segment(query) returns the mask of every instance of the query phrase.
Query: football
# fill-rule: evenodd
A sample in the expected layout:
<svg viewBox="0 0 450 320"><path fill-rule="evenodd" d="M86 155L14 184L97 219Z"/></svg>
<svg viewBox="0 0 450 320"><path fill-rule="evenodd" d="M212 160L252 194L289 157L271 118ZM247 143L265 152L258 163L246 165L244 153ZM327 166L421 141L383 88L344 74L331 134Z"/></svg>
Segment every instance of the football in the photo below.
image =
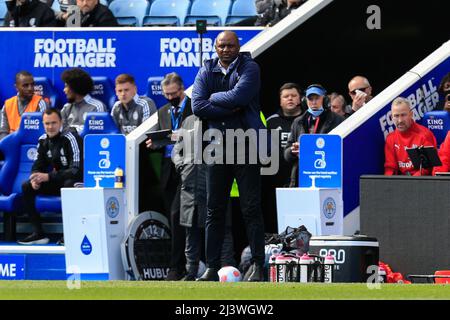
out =
<svg viewBox="0 0 450 320"><path fill-rule="evenodd" d="M226 266L221 268L218 272L220 282L239 282L241 279L241 275L240 271L236 268L232 266Z"/></svg>

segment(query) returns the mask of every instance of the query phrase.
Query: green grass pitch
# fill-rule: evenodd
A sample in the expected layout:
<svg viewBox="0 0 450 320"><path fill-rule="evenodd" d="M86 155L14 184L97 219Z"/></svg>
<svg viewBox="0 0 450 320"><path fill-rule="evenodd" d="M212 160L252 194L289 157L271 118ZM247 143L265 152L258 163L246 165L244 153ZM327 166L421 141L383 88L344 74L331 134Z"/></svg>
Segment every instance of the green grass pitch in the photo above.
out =
<svg viewBox="0 0 450 320"><path fill-rule="evenodd" d="M139 300L143 299L154 300L312 300L316 299L325 300L356 300L361 299L365 300L392 299L435 299L446 300L450 299L450 285L422 284L381 284L378 289L369 289L366 284L325 284L317 283L313 284L287 283L217 283L146 281L148 282L116 281L84 281L77 283L72 283L68 286L76 288L69 289L66 281L0 281L0 299L10 300L21 299L45 300L49 299L66 300L100 300L121 299Z"/></svg>

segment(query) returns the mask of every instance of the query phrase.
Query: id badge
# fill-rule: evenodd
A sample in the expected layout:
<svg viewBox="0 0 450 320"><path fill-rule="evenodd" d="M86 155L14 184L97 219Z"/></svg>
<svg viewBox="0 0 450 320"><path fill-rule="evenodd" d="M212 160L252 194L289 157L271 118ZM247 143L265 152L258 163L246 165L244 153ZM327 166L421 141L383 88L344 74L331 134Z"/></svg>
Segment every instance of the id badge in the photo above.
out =
<svg viewBox="0 0 450 320"><path fill-rule="evenodd" d="M173 144L170 144L165 147L165 152L164 157L167 158L171 158L172 153L174 146Z"/></svg>

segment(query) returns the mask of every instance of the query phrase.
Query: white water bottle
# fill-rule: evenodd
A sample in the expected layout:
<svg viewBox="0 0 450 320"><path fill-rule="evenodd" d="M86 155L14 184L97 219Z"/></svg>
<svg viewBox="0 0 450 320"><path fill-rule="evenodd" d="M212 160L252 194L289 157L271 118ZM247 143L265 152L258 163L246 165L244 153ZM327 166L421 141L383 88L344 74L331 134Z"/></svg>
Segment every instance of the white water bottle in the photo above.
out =
<svg viewBox="0 0 450 320"><path fill-rule="evenodd" d="M327 255L324 259L324 282L327 283L332 283L333 281L333 275L335 260L333 256L331 255Z"/></svg>
<svg viewBox="0 0 450 320"><path fill-rule="evenodd" d="M301 256L299 261L300 267L300 281L301 283L305 283L309 282L311 274L311 267L315 260L306 253L302 256Z"/></svg>

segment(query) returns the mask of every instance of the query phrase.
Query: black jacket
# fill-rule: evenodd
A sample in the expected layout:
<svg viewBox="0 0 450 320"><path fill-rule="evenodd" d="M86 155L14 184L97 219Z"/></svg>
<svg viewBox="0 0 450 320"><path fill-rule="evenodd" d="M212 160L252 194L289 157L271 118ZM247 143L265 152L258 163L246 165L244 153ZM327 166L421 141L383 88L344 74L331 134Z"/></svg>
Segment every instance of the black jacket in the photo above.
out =
<svg viewBox="0 0 450 320"><path fill-rule="evenodd" d="M115 27L119 26L117 21L115 17L109 8L99 3L98 3L96 7L90 12L85 15L82 15L81 22L81 27Z"/></svg>
<svg viewBox="0 0 450 320"><path fill-rule="evenodd" d="M290 187L297 186L298 161L298 157L294 156L291 152L291 147L293 143L298 141L299 137L303 134L307 134L310 133L309 128L315 124L316 120L309 112L302 113L302 115L295 119L292 125L291 130L286 146L284 150L284 157L286 161L290 162L294 162L292 170ZM321 115L318 117L319 121L317 126L317 130L312 133L320 134L324 134L328 133L346 119L333 112L329 108L325 108Z"/></svg>
<svg viewBox="0 0 450 320"><path fill-rule="evenodd" d="M279 163L279 169L276 175L272 176L269 176L272 184L276 187L285 187L289 185L292 168L292 162L287 162L284 158L284 149L287 143L290 133L293 121L300 115L294 116L285 116L280 108L280 110L277 113L267 118L267 129L277 130L279 134Z"/></svg>
<svg viewBox="0 0 450 320"><path fill-rule="evenodd" d="M56 22L55 15L52 9L47 5L43 3L39 0L32 0L20 6L11 5L5 17L4 26L7 27L51 27L56 26Z"/></svg>
<svg viewBox="0 0 450 320"><path fill-rule="evenodd" d="M83 161L82 140L75 130L71 130L63 133L59 133L56 137L50 138L45 134L40 137L38 145L37 158L32 167L32 172L38 172L49 173L50 182L54 182L63 185L63 182L68 180L81 181L83 180Z"/></svg>

